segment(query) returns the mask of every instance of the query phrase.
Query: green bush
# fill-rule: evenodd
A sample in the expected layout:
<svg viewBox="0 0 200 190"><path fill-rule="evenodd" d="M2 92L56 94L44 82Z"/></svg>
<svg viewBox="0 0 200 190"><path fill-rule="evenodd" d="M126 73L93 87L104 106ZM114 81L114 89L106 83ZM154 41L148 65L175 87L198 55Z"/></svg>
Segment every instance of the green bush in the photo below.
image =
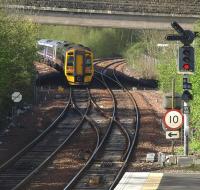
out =
<svg viewBox="0 0 200 190"><path fill-rule="evenodd" d="M31 22L26 20L19 16L9 16L1 12L0 15L0 59L0 112L6 114L6 109L4 108L9 108L11 101L11 96L12 92L16 91L20 91L23 95L24 99L27 100L31 95L32 79L34 75L33 61L35 57L36 51L37 26Z"/></svg>
<svg viewBox="0 0 200 190"><path fill-rule="evenodd" d="M200 153L200 139L194 138L193 137L190 141L190 146L189 146L191 151L195 153Z"/></svg>

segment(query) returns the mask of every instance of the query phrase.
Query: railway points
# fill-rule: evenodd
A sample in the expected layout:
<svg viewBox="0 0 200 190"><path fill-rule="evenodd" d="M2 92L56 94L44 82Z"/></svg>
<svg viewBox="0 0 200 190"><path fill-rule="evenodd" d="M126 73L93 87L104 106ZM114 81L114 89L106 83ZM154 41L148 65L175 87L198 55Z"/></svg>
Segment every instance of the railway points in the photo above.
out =
<svg viewBox="0 0 200 190"><path fill-rule="evenodd" d="M120 74L125 63L123 59L117 59L115 60L109 59L107 60L97 60L95 65L98 69L94 79L96 86L91 85L90 89L75 87L73 88L71 106L72 111L64 115L69 118L59 123L57 128L71 130L76 123L75 118L83 119L85 124L80 128L79 133L75 133L69 138L69 142L63 151L59 150L42 168L38 170L37 175L32 176L24 183L25 187L34 189L38 186L42 188L54 189L61 187L65 189L103 189L123 188L125 189L132 188L136 189L142 187L145 189L159 189L162 180L168 180L168 178L164 178L165 174L135 173L133 174L125 173L128 178L122 179L122 183L118 181L123 175L132 155L137 151L134 148L134 140L136 139L137 129L135 125L138 119L138 114L135 112L137 108L134 105L134 99L130 98L134 95L138 102L138 96L135 96L134 91L130 93L126 87L126 81L121 81ZM87 140L87 144L86 149L82 146L88 137L89 135L91 140ZM77 162L76 167L72 170L70 163ZM59 183L55 183L58 175L62 177ZM56 135L63 135L63 132L57 130ZM90 143L94 145L96 141L95 147L91 148ZM96 130L88 131L91 127ZM49 178L54 179L53 182L49 181ZM70 158L69 154L75 155ZM0 172L0 181L1 179L1 170ZM132 175L137 178L132 178ZM70 174L68 173L70 167ZM132 183L133 180L136 184ZM46 187L44 184L48 184Z"/></svg>

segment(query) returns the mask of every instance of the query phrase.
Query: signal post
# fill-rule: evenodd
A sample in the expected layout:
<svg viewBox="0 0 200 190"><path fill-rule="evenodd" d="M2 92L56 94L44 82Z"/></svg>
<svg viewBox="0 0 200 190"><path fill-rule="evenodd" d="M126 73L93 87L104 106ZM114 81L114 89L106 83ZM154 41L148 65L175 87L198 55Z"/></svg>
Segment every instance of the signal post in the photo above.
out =
<svg viewBox="0 0 200 190"><path fill-rule="evenodd" d="M171 35L171 34L166 36L166 40L171 41L181 41L183 44L183 46L179 48L178 52L177 67L178 74L182 74L183 76L183 92L182 96L183 104L183 108L182 108L184 116L184 155L188 157L189 149L189 120L190 110L189 101L193 99L193 97L189 90L193 89L192 88L192 84L189 81L189 75L194 74L195 68L194 48L190 45L193 41L197 35L198 34L189 30L185 30L175 21L171 23L171 26L175 29L178 34L174 35L175 34Z"/></svg>

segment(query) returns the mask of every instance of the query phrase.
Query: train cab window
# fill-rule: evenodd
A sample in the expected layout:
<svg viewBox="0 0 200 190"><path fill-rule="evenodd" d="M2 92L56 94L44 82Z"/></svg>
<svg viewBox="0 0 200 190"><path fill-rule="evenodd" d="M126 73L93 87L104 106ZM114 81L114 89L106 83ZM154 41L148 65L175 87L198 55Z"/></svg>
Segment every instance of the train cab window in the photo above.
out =
<svg viewBox="0 0 200 190"><path fill-rule="evenodd" d="M67 65L69 66L73 66L74 62L74 56L68 56L67 59Z"/></svg>
<svg viewBox="0 0 200 190"><path fill-rule="evenodd" d="M89 66L91 65L91 57L86 57L86 61L85 64Z"/></svg>

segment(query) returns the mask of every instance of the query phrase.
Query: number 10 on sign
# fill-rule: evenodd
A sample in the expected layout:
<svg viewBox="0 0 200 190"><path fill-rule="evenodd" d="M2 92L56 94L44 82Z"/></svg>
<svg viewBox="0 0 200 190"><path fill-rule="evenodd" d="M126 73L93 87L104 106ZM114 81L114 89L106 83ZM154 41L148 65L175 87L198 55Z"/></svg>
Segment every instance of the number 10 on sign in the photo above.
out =
<svg viewBox="0 0 200 190"><path fill-rule="evenodd" d="M163 119L164 121L165 127L170 130L176 130L182 127L183 123L183 117L182 113L178 110L174 109L167 111Z"/></svg>
<svg viewBox="0 0 200 190"><path fill-rule="evenodd" d="M171 125L173 122L175 124L179 122L179 117L177 115L171 116L173 115L168 116L170 117L170 121Z"/></svg>

